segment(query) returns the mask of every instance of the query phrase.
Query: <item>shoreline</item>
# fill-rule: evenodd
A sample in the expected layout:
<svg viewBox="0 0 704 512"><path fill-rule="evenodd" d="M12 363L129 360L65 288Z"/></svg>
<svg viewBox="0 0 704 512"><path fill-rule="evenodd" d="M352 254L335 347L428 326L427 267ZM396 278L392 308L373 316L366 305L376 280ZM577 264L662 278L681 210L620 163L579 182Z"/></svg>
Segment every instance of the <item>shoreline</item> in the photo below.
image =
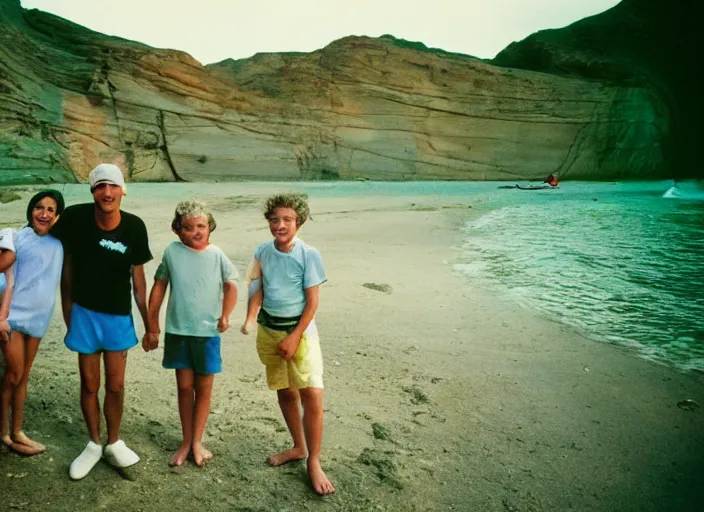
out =
<svg viewBox="0 0 704 512"><path fill-rule="evenodd" d="M309 491L303 464L270 469L264 463L268 454L286 446L289 439L273 393L266 388L252 339L237 332L245 310L241 297L228 332L223 336L224 372L216 377L206 442L216 457L203 471L190 464L175 470L166 466L171 452L177 447L180 435L173 374L160 367L161 349L145 355L138 346L131 351L127 371L123 436L143 458L127 481L102 463L82 482L69 482L67 466L84 445L86 436L78 400L78 381L75 357L62 344L64 328L57 308L50 331L42 342L30 380L26 427L50 448L44 455L26 459L0 450L0 502L30 510L91 510L98 508L168 510L186 502L215 510L251 509L370 510L697 510L704 502L699 480L704 468L704 410L679 410L677 401L690 398L704 404L704 379L641 359L627 351L582 337L570 328L530 312L458 274L453 267L457 260L461 225L477 211L468 207L476 198L423 196L379 197L311 198L312 221L302 228L300 237L321 251L330 282L322 287L318 321L325 364L326 403L322 462L338 493L322 500ZM257 206L261 191L257 184L224 191L213 204L218 225L212 239L243 272L255 246L269 235ZM146 266L150 284L164 246L174 238L168 227L177 197L150 197L136 190L125 198L124 209L141 216L147 224L154 260ZM24 217L24 200L2 206L3 221ZM364 283L388 284L390 293L364 287Z"/></svg>

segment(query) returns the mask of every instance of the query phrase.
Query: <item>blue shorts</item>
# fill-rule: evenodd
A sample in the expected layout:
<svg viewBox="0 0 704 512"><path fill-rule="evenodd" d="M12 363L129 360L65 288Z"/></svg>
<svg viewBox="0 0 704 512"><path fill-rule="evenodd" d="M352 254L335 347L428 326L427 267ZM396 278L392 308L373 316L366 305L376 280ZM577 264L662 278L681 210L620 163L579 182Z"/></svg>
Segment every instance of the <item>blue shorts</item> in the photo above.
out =
<svg viewBox="0 0 704 512"><path fill-rule="evenodd" d="M64 339L65 344L70 350L83 354L96 354L104 351L119 352L132 348L138 342L131 315L116 315L92 311L74 303L71 310L70 327Z"/></svg>
<svg viewBox="0 0 704 512"><path fill-rule="evenodd" d="M222 372L222 363L220 350L221 340L219 336L203 337L173 334L166 332L165 337L162 367L169 369L192 369L196 374L209 375Z"/></svg>

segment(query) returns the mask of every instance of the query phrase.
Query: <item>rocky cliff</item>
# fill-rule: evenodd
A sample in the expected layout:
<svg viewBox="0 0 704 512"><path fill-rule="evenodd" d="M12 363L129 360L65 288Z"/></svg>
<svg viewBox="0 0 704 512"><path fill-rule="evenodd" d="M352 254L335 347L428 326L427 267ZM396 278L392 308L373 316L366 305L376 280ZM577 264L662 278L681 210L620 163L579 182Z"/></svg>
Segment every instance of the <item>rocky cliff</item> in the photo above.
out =
<svg viewBox="0 0 704 512"><path fill-rule="evenodd" d="M347 37L310 54L257 54L253 58L204 66L184 52L151 48L142 44L99 34L47 13L22 9L18 0L0 0L0 183L83 180L92 167L103 160L120 164L132 180L328 179L451 179L474 180L535 179L555 171L570 179L659 178L672 174L668 156L678 119L668 92L646 80L620 81L573 72L554 74L514 68L527 67L521 58L499 57L495 63L515 67L501 67L469 56L452 54L393 38Z"/></svg>
<svg viewBox="0 0 704 512"><path fill-rule="evenodd" d="M621 87L640 87L655 90L666 106L668 126L661 139L664 162L672 175L678 177L704 177L698 146L701 135L700 123L704 115L702 95L704 88L704 74L700 72L704 42L699 24L704 17L704 4L699 0L624 0L615 7L599 15L587 18L562 29L540 31L519 42L513 43L491 60L492 64L539 71L566 77L582 77Z"/></svg>

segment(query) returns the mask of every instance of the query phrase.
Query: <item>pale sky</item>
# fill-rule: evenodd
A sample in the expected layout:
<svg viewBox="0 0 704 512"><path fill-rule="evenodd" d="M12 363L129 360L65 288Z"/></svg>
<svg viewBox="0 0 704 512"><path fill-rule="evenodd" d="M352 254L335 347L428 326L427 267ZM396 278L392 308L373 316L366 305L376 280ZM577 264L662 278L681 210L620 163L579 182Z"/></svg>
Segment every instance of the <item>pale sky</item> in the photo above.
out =
<svg viewBox="0 0 704 512"><path fill-rule="evenodd" d="M258 52L313 51L347 35L365 35L373 37L388 34L452 52L469 54L482 58L491 58L513 41L520 40L538 30L566 26L582 18L602 12L617 4L618 0L287 0L205 0L182 2L175 0L116 0L105 2L93 0L21 0L23 8L35 8L52 13L99 32L141 42L157 48L169 48L185 51L204 64L216 62L229 58L249 57Z"/></svg>

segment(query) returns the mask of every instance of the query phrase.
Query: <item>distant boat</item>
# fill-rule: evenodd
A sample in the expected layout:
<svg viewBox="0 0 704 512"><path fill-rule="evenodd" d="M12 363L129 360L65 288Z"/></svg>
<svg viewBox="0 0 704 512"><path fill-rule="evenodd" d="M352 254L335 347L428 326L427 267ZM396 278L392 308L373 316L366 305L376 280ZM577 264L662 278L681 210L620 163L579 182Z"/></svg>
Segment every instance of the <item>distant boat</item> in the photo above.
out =
<svg viewBox="0 0 704 512"><path fill-rule="evenodd" d="M508 186L499 186L498 189L509 189L532 190L555 190L560 188L557 186L543 185L527 186L522 186L518 184Z"/></svg>
<svg viewBox="0 0 704 512"><path fill-rule="evenodd" d="M555 189L559 188L558 185L558 179L557 174L551 173L543 181L543 185L538 185L522 186L518 184L511 186L500 186L497 188L504 189L509 189L532 190L540 190Z"/></svg>

